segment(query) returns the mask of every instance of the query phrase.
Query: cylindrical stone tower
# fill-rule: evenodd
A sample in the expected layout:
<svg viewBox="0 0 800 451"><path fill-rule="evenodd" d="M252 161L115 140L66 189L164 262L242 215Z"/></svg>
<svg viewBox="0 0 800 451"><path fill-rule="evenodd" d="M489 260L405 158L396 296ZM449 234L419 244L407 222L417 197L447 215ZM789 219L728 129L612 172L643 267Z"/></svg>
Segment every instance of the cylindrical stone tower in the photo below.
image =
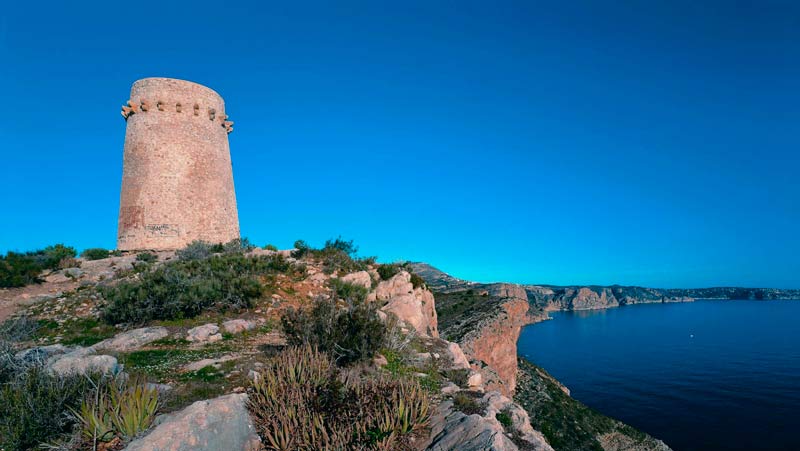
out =
<svg viewBox="0 0 800 451"><path fill-rule="evenodd" d="M227 120L223 99L214 90L192 82L166 78L145 78L133 83L128 104L122 108L122 114L127 122L124 152L117 248L121 250L159 250L180 248L196 239L214 243L227 242L240 236L229 146L227 134L232 131L232 123Z"/></svg>

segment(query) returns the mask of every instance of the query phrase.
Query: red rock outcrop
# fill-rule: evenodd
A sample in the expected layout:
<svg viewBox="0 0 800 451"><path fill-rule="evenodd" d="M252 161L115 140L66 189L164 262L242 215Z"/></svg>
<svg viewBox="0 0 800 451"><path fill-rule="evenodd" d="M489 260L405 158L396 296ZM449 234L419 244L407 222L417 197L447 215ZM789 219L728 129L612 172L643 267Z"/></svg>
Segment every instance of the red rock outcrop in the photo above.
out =
<svg viewBox="0 0 800 451"><path fill-rule="evenodd" d="M500 307L492 318L486 321L478 328L465 335L460 344L466 355L473 361L481 361L492 368L500 380L484 374L484 379L487 390L497 390L507 396L512 395L516 385L517 363L517 341L522 327L534 319L528 316L529 305L525 291L522 287L510 284L497 284L489 287L489 296L501 299ZM479 371L483 370L481 365L477 363L472 366Z"/></svg>

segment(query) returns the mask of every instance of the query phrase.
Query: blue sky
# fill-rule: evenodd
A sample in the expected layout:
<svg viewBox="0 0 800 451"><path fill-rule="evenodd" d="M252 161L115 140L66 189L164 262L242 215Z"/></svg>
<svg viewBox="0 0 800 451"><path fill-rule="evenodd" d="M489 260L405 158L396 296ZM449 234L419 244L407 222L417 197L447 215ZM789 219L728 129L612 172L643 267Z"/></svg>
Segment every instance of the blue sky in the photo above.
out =
<svg viewBox="0 0 800 451"><path fill-rule="evenodd" d="M125 123L119 112L135 79L151 76L183 77L221 92L236 129L230 138L242 233L254 242L288 247L300 237L316 245L337 234L356 241L364 255L378 255L381 261L425 260L455 275L472 280L567 284L632 284L663 287L730 285L800 287L800 132L800 5L796 2L363 2L294 2L291 6L258 2L253 4L196 1L183 4L167 2L68 2L5 5L0 13L0 79L4 101L0 113L0 202L0 250L26 250L61 241L79 247L115 247Z"/></svg>

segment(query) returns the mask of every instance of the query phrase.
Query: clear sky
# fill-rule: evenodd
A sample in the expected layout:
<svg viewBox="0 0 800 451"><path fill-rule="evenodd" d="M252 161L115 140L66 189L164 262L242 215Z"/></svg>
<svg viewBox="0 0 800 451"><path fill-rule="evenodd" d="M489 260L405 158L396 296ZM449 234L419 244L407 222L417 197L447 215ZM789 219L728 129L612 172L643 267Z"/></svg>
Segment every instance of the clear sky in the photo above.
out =
<svg viewBox="0 0 800 451"><path fill-rule="evenodd" d="M632 284L663 287L728 285L800 287L800 3L795 1L447 2L286 2L293 6L232 2L59 2L6 2L0 12L0 153L0 251L26 250L61 241L79 248L115 246L125 122L119 112L135 79L151 76L183 78L204 84L221 93L236 129L230 138L242 233L256 243L289 247L299 237L315 245L338 235L355 240L364 255L378 255L381 261L427 261L457 276L471 280L566 284Z"/></svg>

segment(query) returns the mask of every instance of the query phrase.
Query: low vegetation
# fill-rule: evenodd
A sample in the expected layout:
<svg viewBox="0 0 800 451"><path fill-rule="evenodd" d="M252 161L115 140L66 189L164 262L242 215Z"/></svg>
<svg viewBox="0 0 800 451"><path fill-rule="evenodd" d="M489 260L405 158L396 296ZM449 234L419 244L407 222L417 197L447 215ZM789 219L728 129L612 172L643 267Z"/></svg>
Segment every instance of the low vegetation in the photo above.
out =
<svg viewBox="0 0 800 451"><path fill-rule="evenodd" d="M107 258L112 254L109 250L101 248L88 248L81 253L81 257L87 260L98 260Z"/></svg>
<svg viewBox="0 0 800 451"><path fill-rule="evenodd" d="M289 349L270 360L261 376L256 378L251 389L249 407L260 435L267 449L279 451L292 450L411 450L410 439L426 427L430 412L430 399L424 390L414 381L377 378L354 378L342 373L326 354L308 345Z"/></svg>
<svg viewBox="0 0 800 451"><path fill-rule="evenodd" d="M43 271L59 269L63 263L72 261L76 255L76 249L61 244L57 244L40 250L21 253L10 251L5 255L0 257L0 288L18 287L41 282L39 276Z"/></svg>
<svg viewBox="0 0 800 451"><path fill-rule="evenodd" d="M519 358L520 375L514 400L524 407L530 415L532 426L543 433L549 443L554 449L567 451L604 450L597 438L604 434L615 432L628 437L637 445L636 449L659 449L653 438L625 424L596 412L565 393L557 380L542 369L524 359Z"/></svg>
<svg viewBox="0 0 800 451"><path fill-rule="evenodd" d="M289 345L310 345L333 356L338 364L343 365L371 359L384 343L386 336L386 326L378 317L375 305L366 302L366 291L363 287L343 282L338 279L331 279L331 294L328 298L318 297L310 308L302 309L289 309L280 320Z"/></svg>
<svg viewBox="0 0 800 451"><path fill-rule="evenodd" d="M341 274L345 274L363 270L367 270L368 266L375 263L375 258L371 257L361 258L357 256L358 247L354 245L352 240L346 241L339 237L333 240L327 240L322 249L315 249L311 247L303 240L297 240L294 244L295 251L292 256L296 258L306 258L321 263L324 272L330 274L337 272Z"/></svg>
<svg viewBox="0 0 800 451"><path fill-rule="evenodd" d="M95 450L100 443L126 442L131 440L148 429L152 424L159 406L158 393L156 389L148 386L144 381L136 379L110 378L99 378L99 383L93 385L93 389L84 399L79 410L73 412L74 416L79 421L82 440Z"/></svg>
<svg viewBox="0 0 800 451"><path fill-rule="evenodd" d="M186 257L146 270L133 280L125 281L104 289L102 293L107 303L102 315L103 319L111 324L124 323L143 323L147 321L192 318L207 310L219 312L236 311L250 307L264 293L265 285L274 282L274 276L279 273L296 275L303 272L303 268L290 263L279 255L261 256L246 256L240 253L225 253L202 258L193 258L198 255L193 249L191 258ZM189 248L198 248L194 243Z"/></svg>

